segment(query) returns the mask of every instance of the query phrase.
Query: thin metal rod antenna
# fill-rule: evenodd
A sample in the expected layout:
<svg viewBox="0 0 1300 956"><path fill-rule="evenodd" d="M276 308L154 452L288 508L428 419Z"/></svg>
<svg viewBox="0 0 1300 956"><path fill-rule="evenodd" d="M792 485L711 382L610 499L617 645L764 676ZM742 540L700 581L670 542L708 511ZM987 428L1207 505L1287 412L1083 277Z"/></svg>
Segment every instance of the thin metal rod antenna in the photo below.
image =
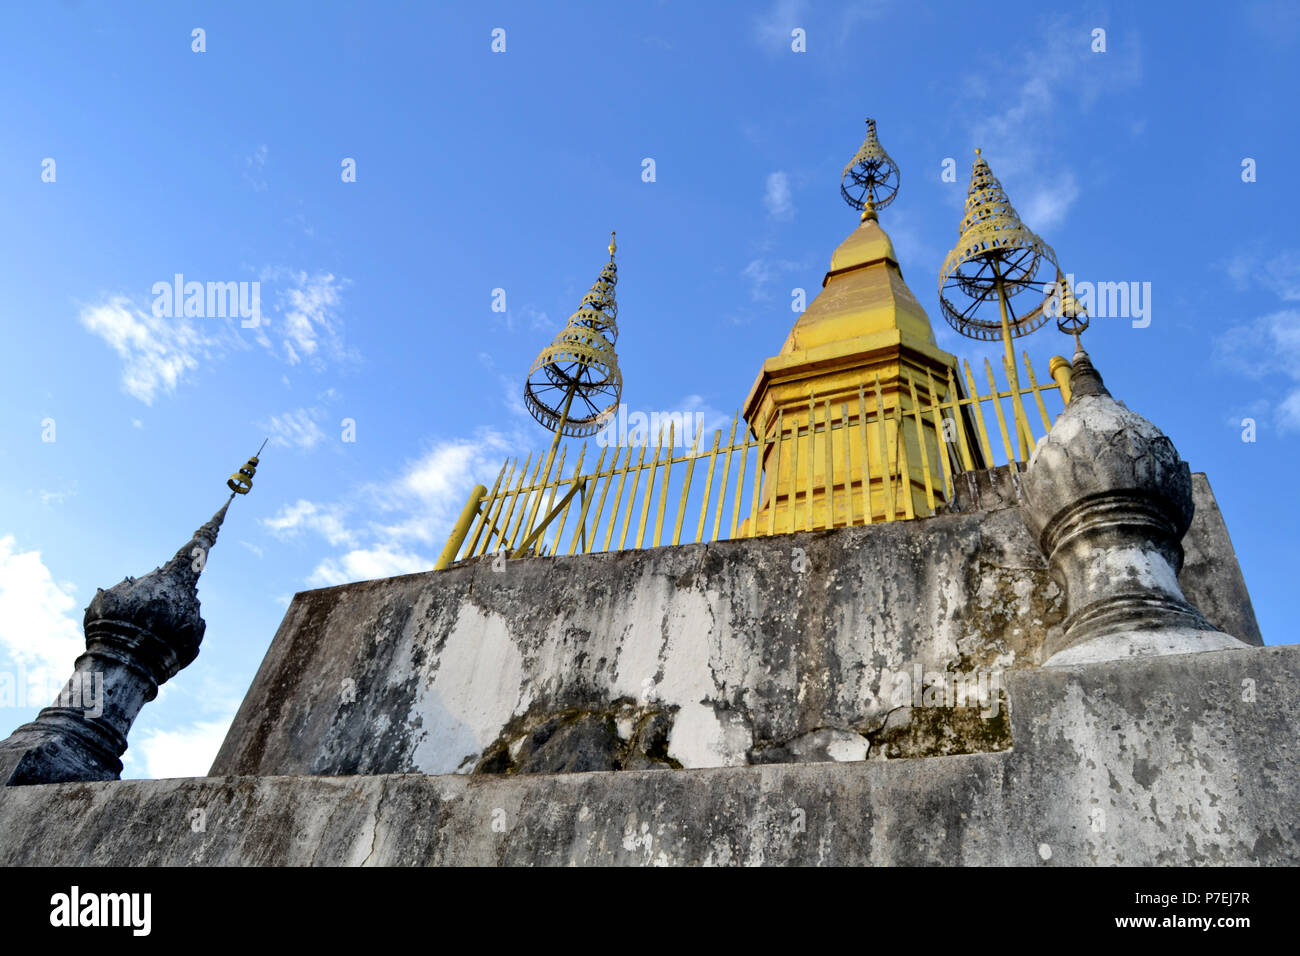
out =
<svg viewBox="0 0 1300 956"><path fill-rule="evenodd" d="M254 457L260 457L260 455L269 440L269 435L259 448L257 452Z"/></svg>

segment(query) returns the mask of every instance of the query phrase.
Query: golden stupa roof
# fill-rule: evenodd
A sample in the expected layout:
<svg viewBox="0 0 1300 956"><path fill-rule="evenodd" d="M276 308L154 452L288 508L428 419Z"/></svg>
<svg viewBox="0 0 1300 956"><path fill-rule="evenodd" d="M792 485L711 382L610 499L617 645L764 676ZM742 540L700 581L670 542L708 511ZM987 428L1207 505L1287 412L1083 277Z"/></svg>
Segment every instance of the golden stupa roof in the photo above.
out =
<svg viewBox="0 0 1300 956"><path fill-rule="evenodd" d="M837 342L847 342L871 334L899 330L905 338L934 346L935 340L928 315L904 281L892 241L869 206L860 224L833 252L829 271L823 281L823 291L814 299L796 322L779 354L811 349Z"/></svg>
<svg viewBox="0 0 1300 956"><path fill-rule="evenodd" d="M955 365L955 359L937 346L928 314L904 281L894 244L880 224L876 194L885 188L891 201L896 192L898 177L893 161L880 149L877 158L859 164L857 156L844 177L853 179L852 190L840 187L848 204L862 210L859 224L835 249L820 291L797 319L780 349L764 362L743 406L743 414L752 427L769 419L777 406L814 392L819 395L854 390L877 380L892 381L903 363L933 369L941 375ZM869 131L868 146L876 142L874 128ZM855 198L858 191L862 192L861 205Z"/></svg>
<svg viewBox="0 0 1300 956"><path fill-rule="evenodd" d="M827 277L848 269L887 259L893 261L897 266L898 260L892 242L889 237L879 225L877 217L864 213L861 224L835 251L832 256L830 271Z"/></svg>

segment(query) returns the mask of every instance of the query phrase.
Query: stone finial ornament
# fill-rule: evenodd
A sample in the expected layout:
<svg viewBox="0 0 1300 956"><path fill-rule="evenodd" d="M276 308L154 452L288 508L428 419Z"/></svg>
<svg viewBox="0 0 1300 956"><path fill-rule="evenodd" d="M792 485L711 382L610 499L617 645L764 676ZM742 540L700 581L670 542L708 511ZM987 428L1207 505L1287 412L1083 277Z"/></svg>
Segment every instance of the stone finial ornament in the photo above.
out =
<svg viewBox="0 0 1300 956"><path fill-rule="evenodd" d="M1081 345L1074 355L1070 402L1047 435L1038 442L1023 478L1022 514L1047 558L1052 575L1066 592L1068 613L1059 636L1049 637L1044 649L1046 666L1058 666L1146 655L1171 654L1246 647L1244 643L1216 629L1185 598L1177 580L1183 561L1182 541L1194 514L1190 470L1172 443L1157 427L1113 398Z"/></svg>
<svg viewBox="0 0 1300 956"><path fill-rule="evenodd" d="M129 730L143 706L156 697L159 687L196 658L205 628L196 591L197 582L234 494L166 564L140 578L128 577L108 590L99 589L86 609L83 622L87 650L76 659L74 673L54 704L0 743L0 783L9 786L72 781L119 780Z"/></svg>

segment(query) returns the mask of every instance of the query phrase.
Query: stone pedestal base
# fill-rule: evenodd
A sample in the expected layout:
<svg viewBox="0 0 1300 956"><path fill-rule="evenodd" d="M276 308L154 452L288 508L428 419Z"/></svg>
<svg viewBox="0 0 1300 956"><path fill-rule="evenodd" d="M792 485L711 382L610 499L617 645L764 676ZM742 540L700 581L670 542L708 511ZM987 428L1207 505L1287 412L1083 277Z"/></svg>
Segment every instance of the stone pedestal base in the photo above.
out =
<svg viewBox="0 0 1300 956"><path fill-rule="evenodd" d="M1052 655L1044 662L1044 666L1055 667L1149 656L1194 653L1198 652L1239 649L1249 647L1245 643L1221 631L1190 628L1162 628L1148 631L1132 630L1117 632L1070 646Z"/></svg>

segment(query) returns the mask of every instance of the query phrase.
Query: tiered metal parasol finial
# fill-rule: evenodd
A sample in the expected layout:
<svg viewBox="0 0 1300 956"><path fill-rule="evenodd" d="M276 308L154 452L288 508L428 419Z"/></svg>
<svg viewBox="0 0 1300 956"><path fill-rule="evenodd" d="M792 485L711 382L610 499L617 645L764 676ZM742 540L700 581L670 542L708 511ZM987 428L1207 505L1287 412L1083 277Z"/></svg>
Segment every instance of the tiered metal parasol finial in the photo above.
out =
<svg viewBox="0 0 1300 956"><path fill-rule="evenodd" d="M1068 286L1053 248L1023 223L978 148L958 241L945 259L939 277L939 293L942 315L956 331L970 338L986 340L1002 339L1005 351L1004 363L1014 393L1020 393L1012 340L1036 330L1054 313L1061 331L1077 333L1087 326L1087 317ZM1027 293L1028 308L1016 315L1012 300ZM1024 435L1019 437L1022 451L1026 450ZM1040 280L1040 272L1051 277Z"/></svg>
<svg viewBox="0 0 1300 956"><path fill-rule="evenodd" d="M1058 270L1056 286L1050 295L1046 310L1057 317L1057 327L1062 333L1073 335L1077 352L1082 350L1080 334L1089 327L1089 319L1085 308L1077 300L1066 276Z"/></svg>
<svg viewBox="0 0 1300 956"><path fill-rule="evenodd" d="M899 168L881 145L877 137L875 120L867 118L868 133L860 149L843 171L840 190L843 198L850 206L864 213L863 219L869 218L871 213L885 208L895 199L901 180Z"/></svg>
<svg viewBox="0 0 1300 956"><path fill-rule="evenodd" d="M977 149L959 240L944 261L939 278L939 297L944 317L954 329L969 338L988 340L1004 339L1009 362L1014 366L1011 339L1033 332L1049 318L1044 306L1049 298L1049 289L1060 272L1054 250L1022 222L1002 187ZM1028 291L1031 307L1016 316L1010 300ZM1050 280L1037 278L1045 265L1050 267Z"/></svg>
<svg viewBox="0 0 1300 956"><path fill-rule="evenodd" d="M596 433L615 411L621 398L622 380L614 347L617 337L615 288L618 273L614 257L617 248L611 231L610 259L563 331L539 355L532 365L525 387L525 404L536 420L555 433L557 443L561 436L584 437Z"/></svg>

